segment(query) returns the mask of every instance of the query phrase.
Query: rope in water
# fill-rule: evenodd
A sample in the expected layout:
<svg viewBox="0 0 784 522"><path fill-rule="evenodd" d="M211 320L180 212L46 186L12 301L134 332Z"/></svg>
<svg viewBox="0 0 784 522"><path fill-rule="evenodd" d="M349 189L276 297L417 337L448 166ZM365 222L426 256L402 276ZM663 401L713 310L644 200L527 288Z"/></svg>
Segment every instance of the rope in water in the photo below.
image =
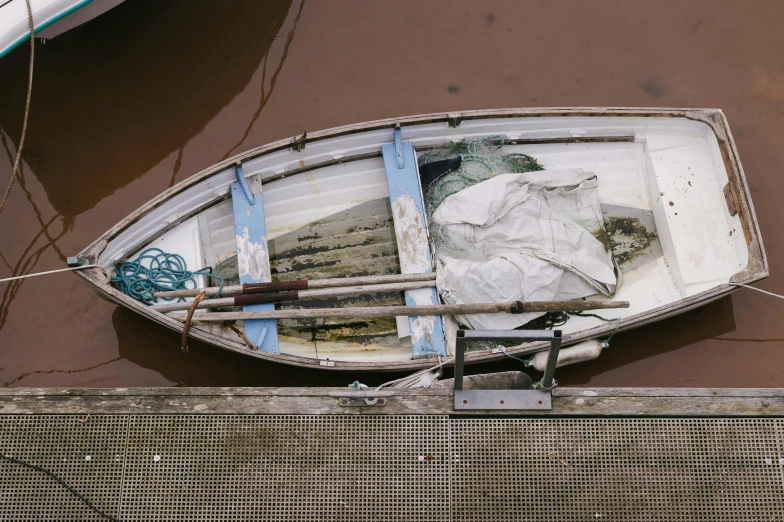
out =
<svg viewBox="0 0 784 522"><path fill-rule="evenodd" d="M217 280L220 284L219 288L214 297L219 298L224 286L224 279L211 273L213 267L206 267L196 271L188 271L186 263L183 257L177 254L167 253L158 248L149 248L141 253L135 261L127 261L117 267L111 281L121 292L148 305L157 302L158 298L154 294L160 291L180 290L197 288L195 277L201 275ZM176 298L165 298L161 298L168 301Z"/></svg>
<svg viewBox="0 0 784 522"><path fill-rule="evenodd" d="M94 264L80 266L53 270L30 274L0 279L0 283L29 278L38 276L70 271L74 271L92 268L101 269L106 276L108 281L110 278L107 271L103 266Z"/></svg>
<svg viewBox="0 0 784 522"><path fill-rule="evenodd" d="M104 512L64 481L64 480L54 473L43 467L20 460L10 456L0 453L0 459L46 474L86 505L89 508L103 518L115 522L120 522L120 520Z"/></svg>
<svg viewBox="0 0 784 522"><path fill-rule="evenodd" d="M728 283L732 286L742 287L760 292L764 294L782 299L784 299L784 295L782 295L771 292L761 289L744 284L738 283Z"/></svg>
<svg viewBox="0 0 784 522"><path fill-rule="evenodd" d="M29 113L31 102L31 96L33 80L34 52L34 25L31 7L30 0L26 0L26 4L30 36L30 51L29 72L26 102L22 130L18 148L12 171L11 177L6 188L5 193L0 204L0 212L2 212L8 198L20 166L22 152L27 130Z"/></svg>

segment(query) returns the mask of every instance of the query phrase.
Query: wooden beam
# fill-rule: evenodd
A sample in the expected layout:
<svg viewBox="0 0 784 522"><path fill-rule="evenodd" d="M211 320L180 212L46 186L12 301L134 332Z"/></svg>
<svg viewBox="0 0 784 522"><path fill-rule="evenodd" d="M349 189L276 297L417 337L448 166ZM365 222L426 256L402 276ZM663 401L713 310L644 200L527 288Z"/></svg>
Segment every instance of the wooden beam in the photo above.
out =
<svg viewBox="0 0 784 522"><path fill-rule="evenodd" d="M385 405L371 407L339 406L340 397L352 397L349 388L144 388L114 389L12 388L0 389L0 415L10 414L278 414L328 415L343 414L370 415L404 415L499 416L520 415L533 417L544 416L590 416L594 417L645 416L700 417L706 416L777 417L784 416L784 389L691 389L629 388L558 388L554 390L552 411L529 411L523 412L454 410L452 390L448 388L420 389L384 389L376 394L385 399Z"/></svg>
<svg viewBox="0 0 784 522"><path fill-rule="evenodd" d="M305 286L285 289L318 289L385 284L408 282L436 281L436 273L421 273L419 274L391 274L376 276L367 276L309 280L304 280ZM193 297L199 293L199 289L188 289L184 290L158 292L154 295L159 298L184 297ZM225 286L221 292L221 296L241 295L245 293L255 293L263 290L255 287L252 292L248 292L247 285L233 285ZM203 289L210 298L218 293L218 287ZM278 291L283 288L276 286L281 283L271 283L268 291Z"/></svg>
<svg viewBox="0 0 784 522"><path fill-rule="evenodd" d="M245 179L240 163L235 166L237 179L231 186L232 205L237 252L237 262L240 282L246 284L270 282L271 278L263 200L260 178L253 175L249 180ZM245 322L245 335L253 345L264 352L272 354L280 354L278 340L277 321L269 319L253 319ZM275 311L275 305L271 303L245 305L242 310L247 313L257 313ZM250 187L251 182L255 186L255 193Z"/></svg>
<svg viewBox="0 0 784 522"><path fill-rule="evenodd" d="M240 298L268 297L270 302L276 302L293 300L343 296L349 295L399 291L421 288L427 288L435 286L435 280L421 281L362 286L355 286L331 288L325 288L287 292L250 294L235 297L219 298L205 300L197 304L197 308L201 309L208 308L217 308L237 306L241 306ZM177 303L162 303L154 305L150 308L160 312L187 310L191 307L191 302L181 302ZM286 296L286 299L275 299L276 296Z"/></svg>
<svg viewBox="0 0 784 522"><path fill-rule="evenodd" d="M397 243L401 272L405 274L413 273L432 272L432 258L416 155L412 143L402 141L400 129L394 129L394 143L382 145L382 150ZM434 354L447 355L443 325L440 315L411 315L413 308L408 311L397 315L408 315L408 323L414 355ZM434 288L410 290L405 292L406 305L439 305L438 291Z"/></svg>
<svg viewBox="0 0 784 522"><path fill-rule="evenodd" d="M201 313L194 317L194 322L218 322L232 320L324 318L347 317L351 318L370 317L420 316L450 314L507 313L566 311L580 311L602 309L629 308L629 301L594 301L574 300L572 301L541 301L519 302L522 306L518 308L518 302L504 303L492 303L398 306L294 309L253 312L211 312ZM179 312L173 312L167 315L178 320L185 320L186 314Z"/></svg>

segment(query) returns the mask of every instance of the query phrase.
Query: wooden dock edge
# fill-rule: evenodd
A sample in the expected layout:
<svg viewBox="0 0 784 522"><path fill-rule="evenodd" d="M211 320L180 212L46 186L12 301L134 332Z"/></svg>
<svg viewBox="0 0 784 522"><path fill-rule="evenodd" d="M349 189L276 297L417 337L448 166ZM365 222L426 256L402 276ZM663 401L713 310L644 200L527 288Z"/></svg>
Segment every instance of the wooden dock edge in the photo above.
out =
<svg viewBox="0 0 784 522"><path fill-rule="evenodd" d="M279 415L441 415L464 416L586 416L761 417L784 417L784 389L774 388L556 388L553 393L553 407L551 411L454 411L452 389L386 389L370 395L384 399L374 405L356 406L342 406L339 399L358 397L349 388L125 388L95 389L39 388L0 388L0 415L15 414L56 415L65 414L92 415L115 414Z"/></svg>

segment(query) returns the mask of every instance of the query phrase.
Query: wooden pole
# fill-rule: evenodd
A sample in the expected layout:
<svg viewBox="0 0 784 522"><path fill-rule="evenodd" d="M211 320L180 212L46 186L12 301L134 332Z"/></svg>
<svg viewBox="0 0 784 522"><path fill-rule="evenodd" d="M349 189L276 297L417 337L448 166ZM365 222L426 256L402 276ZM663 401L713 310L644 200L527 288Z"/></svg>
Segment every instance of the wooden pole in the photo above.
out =
<svg viewBox="0 0 784 522"><path fill-rule="evenodd" d="M258 304L262 302L272 302L293 301L301 299L331 297L360 294L409 290L414 289L432 287L437 283L433 280L428 281L420 281L360 286L341 287L263 294L250 294L239 297L230 297L204 300L197 304L196 308L217 308ZM180 302L176 303L163 303L152 305L151 309L161 312L188 310L191 306L191 302ZM252 300L256 296L267 299ZM246 303L239 300L247 298Z"/></svg>
<svg viewBox="0 0 784 522"><path fill-rule="evenodd" d="M220 296L229 296L270 291L316 289L371 285L408 282L435 281L436 273L421 273L419 274L393 274L374 276L351 277L313 280L301 280L276 283L263 283L256 285L239 285L225 286ZM156 292L155 297L163 298L195 297L200 291L206 291L207 298L216 295L219 287L211 287L204 289L191 289Z"/></svg>
<svg viewBox="0 0 784 522"><path fill-rule="evenodd" d="M513 313L567 311L580 311L602 309L629 308L629 301L596 301L574 300L572 301L553 301L465 304L365 307L328 308L279 310L259 312L210 312L195 314L194 320L200 322L217 322L233 320L271 319L336 318L340 317L359 318L455 314L474 314L506 312ZM168 316L178 320L185 320L186 315L181 312L174 312Z"/></svg>

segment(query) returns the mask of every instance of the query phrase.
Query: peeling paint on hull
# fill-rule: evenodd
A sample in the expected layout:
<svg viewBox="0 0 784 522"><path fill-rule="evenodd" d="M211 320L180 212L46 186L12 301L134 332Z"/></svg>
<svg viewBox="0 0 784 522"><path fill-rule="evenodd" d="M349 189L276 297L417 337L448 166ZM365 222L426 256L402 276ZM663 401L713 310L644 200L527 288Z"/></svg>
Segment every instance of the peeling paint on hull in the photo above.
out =
<svg viewBox="0 0 784 522"><path fill-rule="evenodd" d="M238 269L239 277L248 276L257 281L270 281L271 279L269 260L266 238L262 235L257 242L253 242L249 235L247 227L244 227L242 236L236 235Z"/></svg>
<svg viewBox="0 0 784 522"><path fill-rule="evenodd" d="M300 279L317 279L398 273L400 269L395 242L395 232L388 199L370 201L319 220L268 241L271 281L286 281ZM348 318L321 319L278 320L278 329L282 341L285 337L292 342L316 345L321 356L327 353L322 344L346 343L346 351L364 348L399 346L395 318L352 319ZM385 293L303 300L275 305L277 309L398 305L405 304L401 291ZM221 263L216 269L216 274L225 278L227 285L238 284L238 256L233 256ZM237 337L233 332L226 332L231 336Z"/></svg>

